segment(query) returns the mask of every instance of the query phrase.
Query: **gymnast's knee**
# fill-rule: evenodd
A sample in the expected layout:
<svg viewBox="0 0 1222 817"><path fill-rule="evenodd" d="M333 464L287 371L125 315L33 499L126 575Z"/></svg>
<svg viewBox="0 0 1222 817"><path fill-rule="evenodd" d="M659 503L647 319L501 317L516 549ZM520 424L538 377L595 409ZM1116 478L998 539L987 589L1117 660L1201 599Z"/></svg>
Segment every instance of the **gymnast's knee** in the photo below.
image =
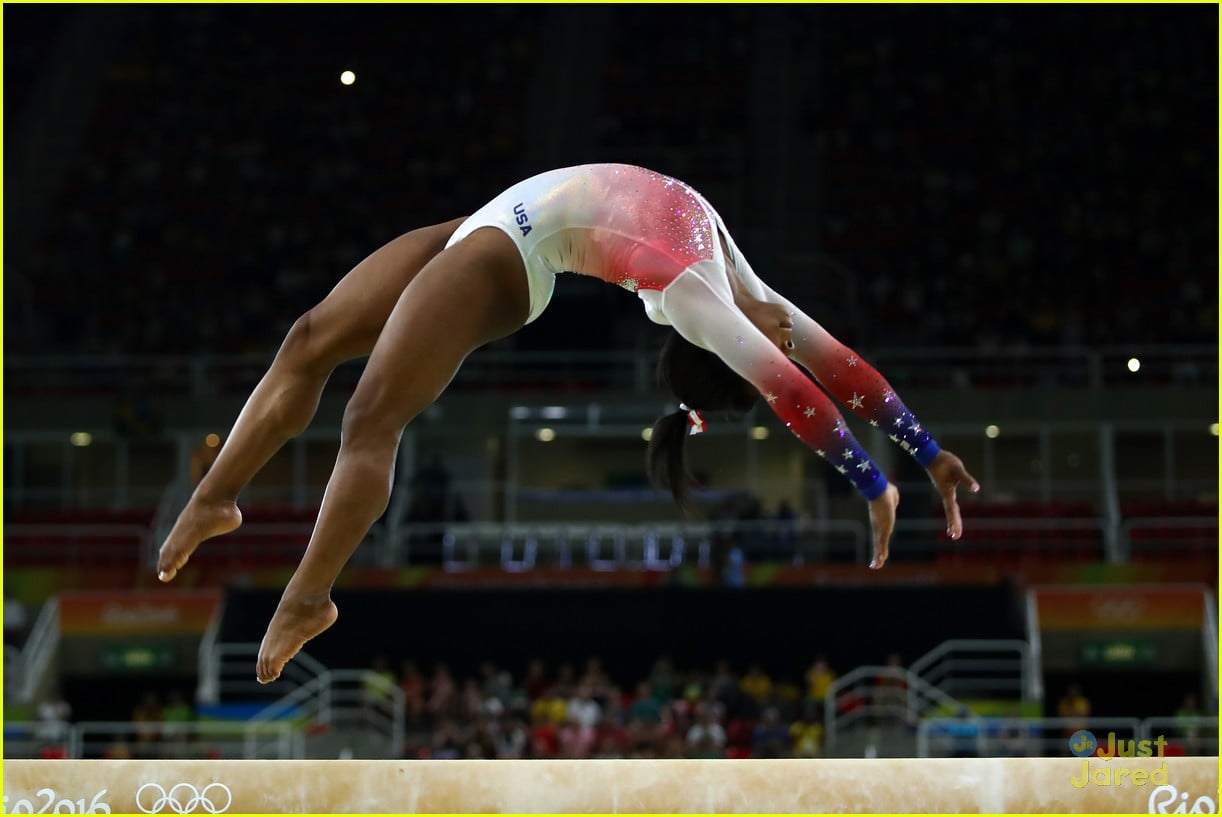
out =
<svg viewBox="0 0 1222 817"><path fill-rule="evenodd" d="M277 355L277 363L303 374L325 376L339 363L340 351L334 337L336 333L327 331L326 321L320 316L316 308L312 308L301 315L291 326Z"/></svg>
<svg viewBox="0 0 1222 817"><path fill-rule="evenodd" d="M377 397L367 395L358 387L345 409L341 423L341 447L348 454L363 452L376 456L394 456L403 428L380 403Z"/></svg>

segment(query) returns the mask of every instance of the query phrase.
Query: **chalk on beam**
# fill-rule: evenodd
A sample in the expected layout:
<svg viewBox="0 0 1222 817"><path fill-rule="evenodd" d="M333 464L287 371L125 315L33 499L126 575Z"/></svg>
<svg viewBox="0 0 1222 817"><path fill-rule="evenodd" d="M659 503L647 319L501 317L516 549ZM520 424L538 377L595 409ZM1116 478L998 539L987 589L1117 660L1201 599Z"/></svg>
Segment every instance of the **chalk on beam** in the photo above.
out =
<svg viewBox="0 0 1222 817"><path fill-rule="evenodd" d="M1070 757L1017 759L615 760L435 761L283 760L6 760L3 765L5 812L52 812L105 804L113 813L256 813L599 812L603 813L750 812L904 812L1217 813L1219 768L1215 758L1124 758L1088 761Z"/></svg>

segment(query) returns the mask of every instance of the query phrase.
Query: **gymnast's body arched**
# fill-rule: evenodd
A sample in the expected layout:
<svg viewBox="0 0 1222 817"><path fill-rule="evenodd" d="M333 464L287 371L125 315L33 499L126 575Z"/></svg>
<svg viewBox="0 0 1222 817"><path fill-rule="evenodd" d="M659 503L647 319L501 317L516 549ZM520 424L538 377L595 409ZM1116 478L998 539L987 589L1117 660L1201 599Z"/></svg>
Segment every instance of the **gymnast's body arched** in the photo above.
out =
<svg viewBox="0 0 1222 817"><path fill-rule="evenodd" d="M405 426L440 395L470 352L535 320L547 305L557 273L569 271L596 277L638 293L651 320L675 328L663 349L658 370L682 408L657 420L646 456L651 477L683 503L687 478L683 449L690 428L703 424L703 411L746 410L761 397L794 434L854 484L868 502L873 542L872 568L884 566L899 495L845 424L833 401L795 364L800 364L830 393L895 441L925 467L943 500L950 537L963 533L955 490L980 488L956 456L943 450L877 371L756 276L713 207L688 184L630 164L595 164L549 171L516 184L469 217L406 233L373 253L348 273L322 301L295 321L266 375L251 394L212 467L201 481L160 550L157 572L162 581L171 581L201 542L239 527L238 493L282 445L309 425L330 372L345 359L370 357L343 415L341 446L307 550L286 587L261 646L256 668L259 681L271 682L307 641L333 624L338 614L329 594L338 573L388 504L398 443Z"/></svg>

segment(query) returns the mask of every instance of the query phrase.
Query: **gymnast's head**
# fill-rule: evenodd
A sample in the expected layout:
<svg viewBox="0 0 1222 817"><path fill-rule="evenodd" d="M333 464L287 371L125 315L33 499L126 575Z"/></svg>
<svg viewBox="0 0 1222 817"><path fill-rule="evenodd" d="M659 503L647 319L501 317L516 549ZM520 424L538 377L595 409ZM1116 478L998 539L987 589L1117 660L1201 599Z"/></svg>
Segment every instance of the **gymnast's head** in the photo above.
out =
<svg viewBox="0 0 1222 817"><path fill-rule="evenodd" d="M662 348L656 373L660 384L668 388L684 407L657 420L652 429L646 454L647 471L654 486L669 490L680 508L687 510L687 488L691 478L686 466L685 443L694 422L701 422L704 413L742 414L749 410L759 397L758 391L730 368L716 355L686 341L676 332L671 332Z"/></svg>

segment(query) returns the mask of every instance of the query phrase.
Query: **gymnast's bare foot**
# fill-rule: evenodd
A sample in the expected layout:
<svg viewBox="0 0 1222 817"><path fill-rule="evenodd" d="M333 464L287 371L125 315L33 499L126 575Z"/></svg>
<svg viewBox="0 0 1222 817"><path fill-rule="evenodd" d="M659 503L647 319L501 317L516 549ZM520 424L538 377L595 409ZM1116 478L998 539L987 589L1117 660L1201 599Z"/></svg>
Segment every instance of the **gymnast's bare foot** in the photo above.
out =
<svg viewBox="0 0 1222 817"><path fill-rule="evenodd" d="M200 543L208 539L231 532L242 524L242 515L236 504L230 500L212 501L193 496L179 516L166 540L160 549L157 568L159 579L163 582L171 581L188 560Z"/></svg>
<svg viewBox="0 0 1222 817"><path fill-rule="evenodd" d="M886 563L889 553L889 543L896 519L896 510L899 503L899 493L894 484L889 484L884 493L869 503L870 519L873 538L873 558L869 566L873 569L881 569Z"/></svg>
<svg viewBox="0 0 1222 817"><path fill-rule="evenodd" d="M337 619L338 609L328 596L317 598L291 596L286 590L270 623L260 648L257 663L257 678L260 683L270 683L279 677L284 667L301 649L305 643L331 626Z"/></svg>

